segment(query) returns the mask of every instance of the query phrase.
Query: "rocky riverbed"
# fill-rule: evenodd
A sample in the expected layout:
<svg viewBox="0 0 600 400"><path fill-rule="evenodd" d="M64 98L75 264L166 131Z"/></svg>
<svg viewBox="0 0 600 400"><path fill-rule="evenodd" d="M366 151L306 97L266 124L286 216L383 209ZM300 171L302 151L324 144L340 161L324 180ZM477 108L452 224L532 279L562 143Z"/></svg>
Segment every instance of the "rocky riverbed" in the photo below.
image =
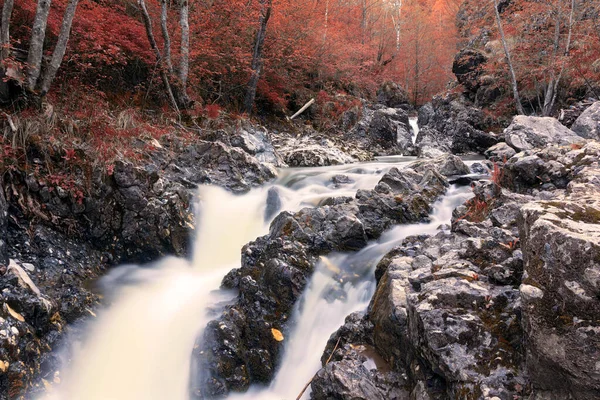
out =
<svg viewBox="0 0 600 400"><path fill-rule="evenodd" d="M440 98L420 110L421 131L414 145L402 96L381 96L381 105L366 105L362 115L344 136L325 138L306 128L267 129L250 123L204 133L190 145L166 140L148 165L119 163L111 176L93 175L90 193L77 199L58 186L18 171L4 179L0 193L0 270L2 308L0 312L0 398L19 398L60 382L57 347L73 322L93 318L100 298L87 285L117 263L152 261L165 254L188 255L194 226L194 193L198 185L216 184L238 194L273 180L282 166L318 166L344 164L396 153L420 155L424 159L386 173L373 188L349 197L332 197L294 213L284 212L275 217L268 234L243 246L241 266L224 277L223 287L237 291L237 299L208 324L193 353L193 363L205 373L194 379L193 395L199 398L217 397L271 381L281 361L284 343L273 336L273 329L287 336L292 310L310 280L320 256L335 252L358 251L393 226L428 220L432 204L444 194L451 182L472 183L474 198L456 209L451 226L441 226L435 235L408 237L381 260L376 271L377 289L366 311L350 315L323 350L323 366L311 382L311 399L513 399L596 399L600 394L598 323L600 268L600 145L597 140L598 103L592 104L569 129L552 118L517 117L503 133L486 133L490 123L480 112L460 99ZM453 154L485 153L487 160L468 167ZM270 196L273 214L278 212L276 192ZM344 185L348 178L341 175L331 185Z"/></svg>

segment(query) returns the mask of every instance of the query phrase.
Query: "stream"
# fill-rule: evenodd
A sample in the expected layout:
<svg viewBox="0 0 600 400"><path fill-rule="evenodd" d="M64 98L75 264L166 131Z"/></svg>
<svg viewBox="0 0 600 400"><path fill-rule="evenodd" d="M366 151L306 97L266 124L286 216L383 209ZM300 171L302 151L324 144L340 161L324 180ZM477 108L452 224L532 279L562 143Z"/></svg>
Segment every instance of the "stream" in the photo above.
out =
<svg viewBox="0 0 600 400"><path fill-rule="evenodd" d="M368 163L316 168L283 169L274 184L255 189L242 196L236 196L217 187L203 186L198 191L197 224L192 260L169 257L147 266L126 265L114 269L98 283L107 306L97 312L97 316L83 327L83 334L63 351L68 367L60 373L60 382L42 400L183 400L189 399L190 355L196 338L209 320L214 319L214 310L235 298L236 293L219 289L221 280L228 271L239 266L241 249L243 245L268 232L269 224L276 214L266 218L269 189L275 187L280 196L281 210L297 211L305 207L317 206L321 200L334 196L352 196L360 189L372 189L384 173L394 166L400 167L415 159L406 157L387 157ZM375 290L374 268L382 257L405 237L416 234L434 234L441 224L449 223L453 209L472 195L469 188L452 186L443 199L436 203L429 223L395 226L359 252L343 254L336 253L323 257L293 314L291 334L286 337L284 357L274 380L269 387L252 387L247 394L230 395L230 399L295 399L312 377L320 368L320 357L331 334L342 325L347 314L366 308ZM334 278L336 267L352 265L354 277L340 282ZM309 389L302 398L309 399ZM350 179L340 179L341 174Z"/></svg>

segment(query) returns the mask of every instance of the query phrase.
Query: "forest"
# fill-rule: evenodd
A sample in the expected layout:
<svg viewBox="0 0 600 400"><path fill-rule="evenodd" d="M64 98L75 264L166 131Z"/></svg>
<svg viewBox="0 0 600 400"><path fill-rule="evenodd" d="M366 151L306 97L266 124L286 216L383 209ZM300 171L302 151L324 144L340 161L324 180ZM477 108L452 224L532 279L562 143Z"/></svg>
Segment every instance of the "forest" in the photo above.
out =
<svg viewBox="0 0 600 400"><path fill-rule="evenodd" d="M600 230L600 0L0 0L0 400L176 400L225 399L295 400L600 399Z"/></svg>

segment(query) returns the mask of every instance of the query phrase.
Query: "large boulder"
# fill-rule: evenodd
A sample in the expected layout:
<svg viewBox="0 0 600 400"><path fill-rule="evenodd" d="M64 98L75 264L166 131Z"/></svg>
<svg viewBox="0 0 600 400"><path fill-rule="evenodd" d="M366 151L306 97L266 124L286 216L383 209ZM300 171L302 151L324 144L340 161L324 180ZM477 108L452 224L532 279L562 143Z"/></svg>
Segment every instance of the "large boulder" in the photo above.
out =
<svg viewBox="0 0 600 400"><path fill-rule="evenodd" d="M433 159L419 160L411 163L408 167L418 172L424 171L428 169L436 169L442 176L449 177L467 175L471 173L470 168L464 163L460 157L450 154L444 154Z"/></svg>
<svg viewBox="0 0 600 400"><path fill-rule="evenodd" d="M513 120L511 124L504 132L506 143L518 152L535 148L540 148L554 144L561 145L580 144L584 142L582 138L560 123L556 118L548 117L516 116Z"/></svg>
<svg viewBox="0 0 600 400"><path fill-rule="evenodd" d="M594 103L581 114L577 119L571 128L576 134L584 138L600 140L600 101Z"/></svg>
<svg viewBox="0 0 600 400"><path fill-rule="evenodd" d="M544 398L552 399L571 398L588 400L600 398L600 374L598 361L600 357L600 324L597 317L600 313L600 206L599 192L583 201L562 200L532 204L522 208L520 226L526 276L521 287L527 360L527 366L535 390Z"/></svg>
<svg viewBox="0 0 600 400"><path fill-rule="evenodd" d="M362 148L367 149L374 155L391 155L395 154L414 155L414 150L408 112L402 109L386 107L382 105L366 105L363 110L362 119L350 130L344 136L345 141L358 144Z"/></svg>
<svg viewBox="0 0 600 400"><path fill-rule="evenodd" d="M423 154L425 149L435 149L456 154L482 153L490 147L498 143L498 137L483 130L487 124L487 120L482 111L467 104L463 98L450 96L442 97L438 96L419 109L419 120L420 130L416 142L417 152Z"/></svg>
<svg viewBox="0 0 600 400"><path fill-rule="evenodd" d="M377 93L377 102L391 108L409 108L409 100L408 93L401 86L396 83L390 81L386 81L378 88Z"/></svg>
<svg viewBox="0 0 600 400"><path fill-rule="evenodd" d="M317 143L308 143L304 145L300 143L289 143L290 147L282 148L280 151L287 165L294 167L314 167L336 165L351 163L356 161L355 159L341 151L330 142L326 142L323 146Z"/></svg>
<svg viewBox="0 0 600 400"><path fill-rule="evenodd" d="M369 135L374 145L379 146L383 149L390 149L397 146L401 149L407 149L412 146L412 135L409 127L408 114L399 110L390 108L376 110L373 114L369 129Z"/></svg>

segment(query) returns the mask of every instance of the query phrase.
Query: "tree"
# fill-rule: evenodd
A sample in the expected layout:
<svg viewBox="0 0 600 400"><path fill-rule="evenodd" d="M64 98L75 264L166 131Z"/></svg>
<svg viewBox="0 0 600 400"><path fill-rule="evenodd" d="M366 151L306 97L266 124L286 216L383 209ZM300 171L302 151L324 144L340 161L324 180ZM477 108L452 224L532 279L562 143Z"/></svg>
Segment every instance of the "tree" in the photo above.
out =
<svg viewBox="0 0 600 400"><path fill-rule="evenodd" d="M256 95L257 86L260 78L263 60L263 52L267 29L267 25L271 15L272 7L272 0L259 0L260 6L259 23L259 27L256 33L256 38L254 44L254 48L252 56L251 69L252 71L250 79L247 86L247 90L244 105L244 109L246 113L250 114L253 108Z"/></svg>
<svg viewBox="0 0 600 400"><path fill-rule="evenodd" d="M69 39L72 24L78 3L78 0L69 0L63 16L61 27L57 42L50 62L42 73L42 58L44 50L44 42L51 3L51 0L38 0L36 12L33 24L27 61L26 88L31 93L35 93L42 97L47 94L63 59Z"/></svg>
<svg viewBox="0 0 600 400"><path fill-rule="evenodd" d="M497 0L493 0L495 17L506 59L510 72L513 95L516 107L518 114L522 115L526 114L521 103L518 87L516 76L511 56L509 50L501 20Z"/></svg>
<svg viewBox="0 0 600 400"><path fill-rule="evenodd" d="M180 14L180 26L182 34L181 49L182 58L180 63L178 76L174 72L171 54L171 43L168 25L168 7L167 0L160 0L161 6L160 22L163 42L163 53L160 50L153 32L152 19L146 5L145 0L138 0L138 5L140 9L145 27L149 43L155 55L166 94L174 110L178 112L182 109L186 109L190 106L190 102L187 92L187 79L189 68L189 43L188 0L179 0Z"/></svg>

